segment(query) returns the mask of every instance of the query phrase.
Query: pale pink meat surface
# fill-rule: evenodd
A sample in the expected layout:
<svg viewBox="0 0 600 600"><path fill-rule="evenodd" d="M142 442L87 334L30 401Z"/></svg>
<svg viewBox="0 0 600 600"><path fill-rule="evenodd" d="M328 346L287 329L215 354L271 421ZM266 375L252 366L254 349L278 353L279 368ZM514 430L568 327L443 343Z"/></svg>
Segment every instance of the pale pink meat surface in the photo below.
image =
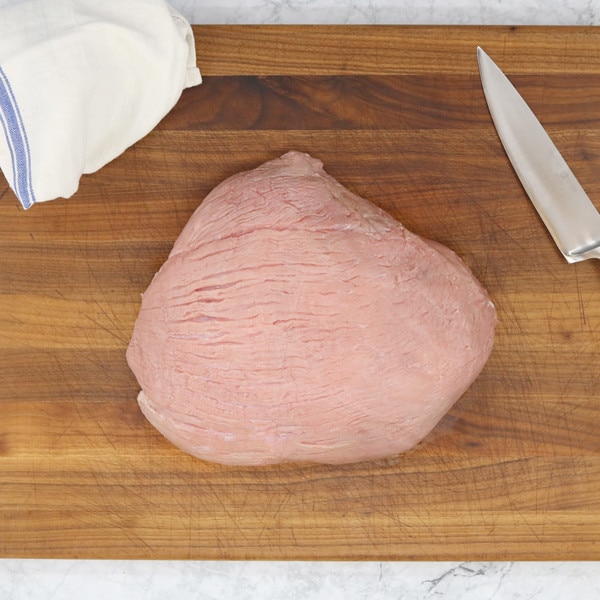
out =
<svg viewBox="0 0 600 600"><path fill-rule="evenodd" d="M167 259L144 294L126 357L142 389L137 399L145 416L166 438L186 452L209 461L237 465L258 465L291 461L347 463L393 456L413 447L426 436L479 375L492 349L497 314L486 292L457 255L444 246L415 235L378 207L352 193L325 172L320 161L298 152L293 152L225 180L207 196L184 228Z"/></svg>

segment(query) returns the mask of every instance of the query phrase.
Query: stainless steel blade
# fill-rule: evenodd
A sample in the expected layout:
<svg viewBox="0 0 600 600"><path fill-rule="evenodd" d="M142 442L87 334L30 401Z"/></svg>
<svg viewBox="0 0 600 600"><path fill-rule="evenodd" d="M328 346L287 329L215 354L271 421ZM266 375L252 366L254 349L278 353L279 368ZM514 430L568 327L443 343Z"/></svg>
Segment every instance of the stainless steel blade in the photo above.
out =
<svg viewBox="0 0 600 600"><path fill-rule="evenodd" d="M572 263L591 258L600 258L600 214L578 181L537 118L503 72L481 48L477 48L478 63L485 96L493 121L506 152L523 186L560 250L568 262Z"/></svg>

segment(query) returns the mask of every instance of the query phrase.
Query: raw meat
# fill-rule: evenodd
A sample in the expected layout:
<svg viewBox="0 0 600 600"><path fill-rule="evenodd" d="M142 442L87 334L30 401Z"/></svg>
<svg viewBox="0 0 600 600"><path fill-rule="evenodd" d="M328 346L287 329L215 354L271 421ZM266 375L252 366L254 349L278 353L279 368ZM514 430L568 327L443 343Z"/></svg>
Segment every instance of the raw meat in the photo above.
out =
<svg viewBox="0 0 600 600"><path fill-rule="evenodd" d="M128 362L140 384L139 405L149 421L172 442L186 452L212 462L240 465L259 465L289 461L347 463L392 456L411 448L426 436L480 373L492 349L497 314L486 292L457 255L444 246L416 236L378 207L350 192L322 169L322 163L305 154L293 152L230 178L215 188L194 213L144 295L127 354Z"/></svg>

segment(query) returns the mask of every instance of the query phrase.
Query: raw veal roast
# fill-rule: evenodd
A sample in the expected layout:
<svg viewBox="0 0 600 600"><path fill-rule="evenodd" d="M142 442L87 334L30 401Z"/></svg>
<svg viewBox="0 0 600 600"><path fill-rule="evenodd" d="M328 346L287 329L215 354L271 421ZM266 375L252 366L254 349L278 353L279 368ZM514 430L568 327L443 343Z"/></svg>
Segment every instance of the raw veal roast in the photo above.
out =
<svg viewBox="0 0 600 600"><path fill-rule="evenodd" d="M255 169L232 176L214 189L196 210L145 293L126 357L142 388L137 400L147 419L175 445L199 458L224 464L257 465L289 461L344 463L387 457L408 450L425 437L480 373L492 349L496 314L487 293L457 255L444 246L416 236L378 207L350 192L323 170L321 162L305 154L292 151Z"/></svg>

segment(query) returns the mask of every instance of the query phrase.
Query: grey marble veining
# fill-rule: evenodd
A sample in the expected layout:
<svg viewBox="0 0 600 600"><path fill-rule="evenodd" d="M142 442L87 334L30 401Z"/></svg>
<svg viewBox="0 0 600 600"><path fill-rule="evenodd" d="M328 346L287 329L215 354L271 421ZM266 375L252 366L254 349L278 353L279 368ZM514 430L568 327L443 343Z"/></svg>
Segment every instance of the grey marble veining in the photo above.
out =
<svg viewBox="0 0 600 600"><path fill-rule="evenodd" d="M596 0L345 0L223 0L219 2L205 2L198 0L171 0L172 4L191 22L197 24L369 24L419 24L548 25L600 25L600 2Z"/></svg>
<svg viewBox="0 0 600 600"><path fill-rule="evenodd" d="M85 594L86 600L161 600L168 597L183 600L414 600L433 598L469 600L568 600L595 600L600 598L600 565L596 563L517 563L505 562L476 563L428 562L406 563L370 562L362 563L300 562L104 561L0 560L0 599L5 600L71 600Z"/></svg>

